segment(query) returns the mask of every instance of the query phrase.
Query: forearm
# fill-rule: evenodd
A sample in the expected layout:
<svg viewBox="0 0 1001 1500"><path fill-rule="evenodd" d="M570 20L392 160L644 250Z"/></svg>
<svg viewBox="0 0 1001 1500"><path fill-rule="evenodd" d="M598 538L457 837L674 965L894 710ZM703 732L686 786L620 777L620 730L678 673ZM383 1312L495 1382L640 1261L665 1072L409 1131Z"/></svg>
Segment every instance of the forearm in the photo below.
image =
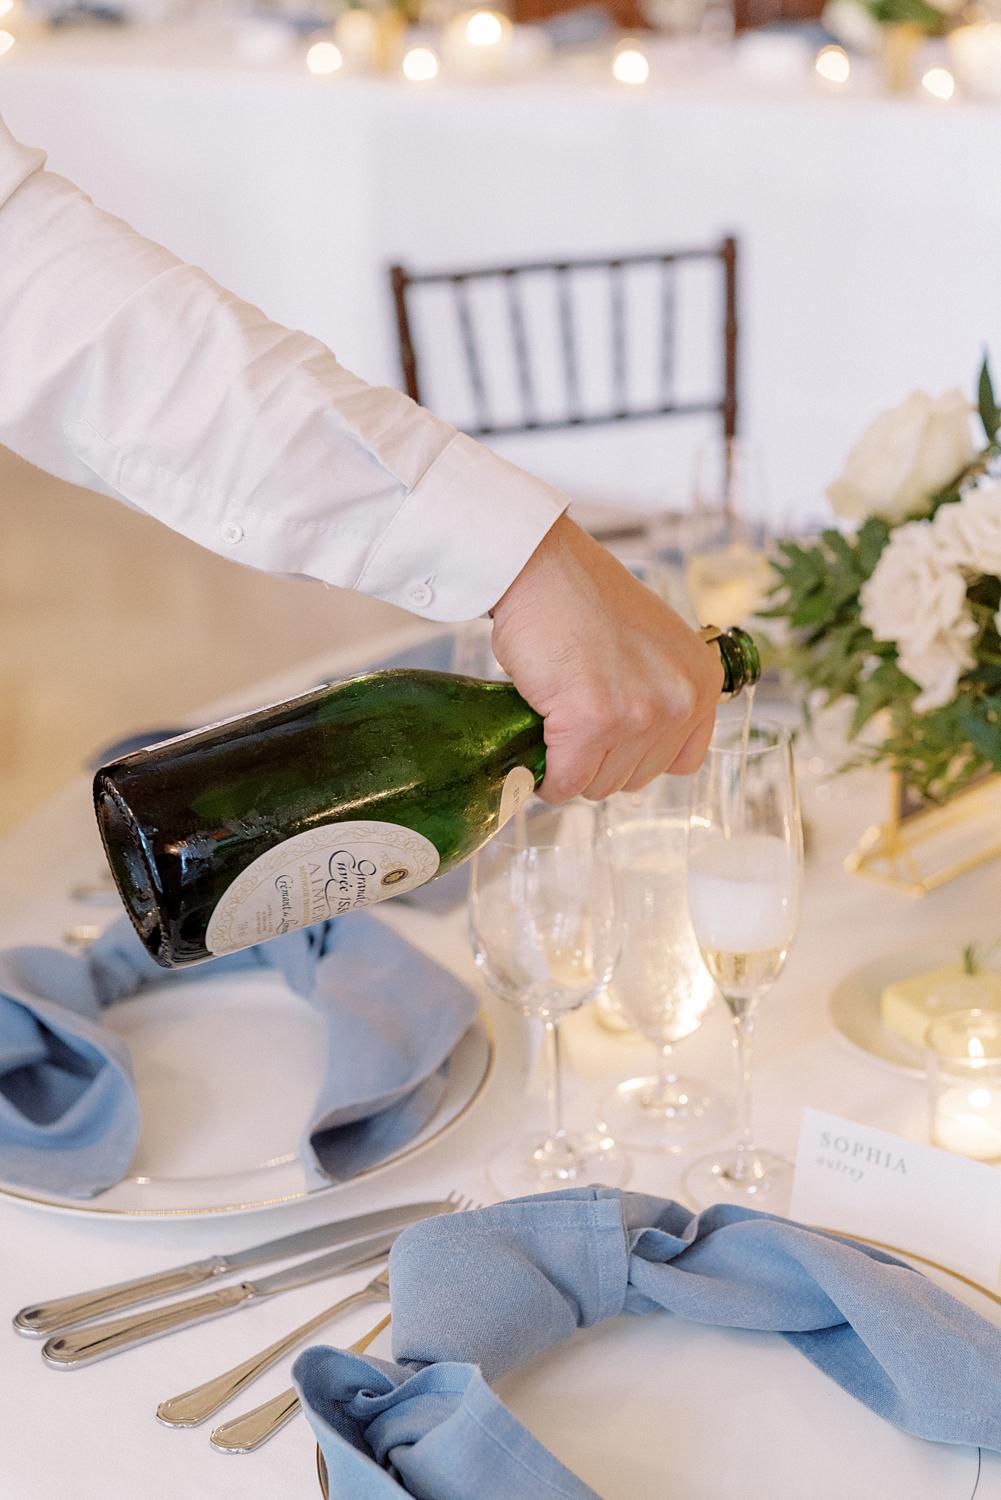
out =
<svg viewBox="0 0 1001 1500"><path fill-rule="evenodd" d="M302 574L381 597L433 619L452 620L483 613L500 598L565 506L565 497L456 432L398 392L369 386L341 366L321 342L278 325L95 206L72 185L43 170L40 156L16 144L0 124L0 440L36 464L66 479L121 498L213 550L268 571Z"/></svg>

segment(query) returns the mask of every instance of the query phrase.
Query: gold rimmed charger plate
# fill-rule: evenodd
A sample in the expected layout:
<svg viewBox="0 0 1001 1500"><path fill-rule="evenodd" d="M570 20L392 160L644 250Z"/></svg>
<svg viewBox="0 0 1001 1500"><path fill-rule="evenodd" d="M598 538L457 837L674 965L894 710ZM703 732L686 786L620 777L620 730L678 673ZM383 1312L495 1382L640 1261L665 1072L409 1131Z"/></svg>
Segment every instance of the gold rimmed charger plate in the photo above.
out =
<svg viewBox="0 0 1001 1500"><path fill-rule="evenodd" d="M927 1257L884 1242L825 1228L822 1232L884 1250L907 1260L912 1260L950 1277L967 1287L986 1297L1001 1308L1001 1295L969 1277ZM319 1487L324 1500L330 1500L329 1476L322 1449L316 1444L316 1467ZM979 1481L979 1458L976 1477Z"/></svg>
<svg viewBox="0 0 1001 1500"><path fill-rule="evenodd" d="M124 1180L92 1199L76 1199L0 1182L0 1195L43 1209L93 1218L194 1218L255 1212L341 1190L411 1159L463 1123L493 1081L515 1092L526 1044L519 1017L497 1011L496 1020L481 1009L453 1053L444 1096L433 1117L410 1143L341 1184L318 1180L299 1154L307 1112L320 1087L326 1054L326 1033L321 1019L276 976L253 971L243 974L200 977L198 984L177 980L110 1009L107 1020L129 1044L142 1112L142 1133L131 1171Z"/></svg>

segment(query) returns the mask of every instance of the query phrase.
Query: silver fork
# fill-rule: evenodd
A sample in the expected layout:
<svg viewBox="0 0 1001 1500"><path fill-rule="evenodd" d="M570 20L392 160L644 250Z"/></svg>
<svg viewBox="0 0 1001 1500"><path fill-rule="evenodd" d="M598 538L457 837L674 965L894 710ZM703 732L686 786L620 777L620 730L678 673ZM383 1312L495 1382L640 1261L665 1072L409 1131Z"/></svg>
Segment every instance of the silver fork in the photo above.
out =
<svg viewBox="0 0 1001 1500"><path fill-rule="evenodd" d="M180 1394L167 1399L158 1406L156 1416L163 1424L174 1427L194 1427L218 1410L305 1338L351 1307L367 1301L389 1299L388 1269L384 1269L363 1288L341 1299L293 1330L287 1335L224 1373Z"/></svg>
<svg viewBox="0 0 1001 1500"><path fill-rule="evenodd" d="M278 1396L214 1430L210 1437L211 1445L221 1452L242 1454L256 1450L301 1410L301 1404L294 1388L290 1387ZM349 1352L361 1354L391 1322L391 1315L386 1315L368 1332L349 1346Z"/></svg>
<svg viewBox="0 0 1001 1500"><path fill-rule="evenodd" d="M290 1387L277 1396L240 1416L218 1426L210 1435L210 1444L219 1452L242 1454L254 1451L260 1447L301 1410L301 1404L294 1388ZM368 1334L350 1346L350 1352L361 1353L391 1320L387 1317ZM467 1212L481 1208L483 1204L473 1201L461 1200L457 1212Z"/></svg>

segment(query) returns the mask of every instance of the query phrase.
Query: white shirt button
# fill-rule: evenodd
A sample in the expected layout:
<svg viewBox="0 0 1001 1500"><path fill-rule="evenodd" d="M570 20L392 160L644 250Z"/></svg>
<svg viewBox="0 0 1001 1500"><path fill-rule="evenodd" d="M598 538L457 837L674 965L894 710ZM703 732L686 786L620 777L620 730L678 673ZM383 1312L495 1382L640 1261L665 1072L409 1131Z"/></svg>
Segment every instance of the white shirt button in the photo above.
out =
<svg viewBox="0 0 1001 1500"><path fill-rule="evenodd" d="M410 590L407 597L410 604L415 607L420 608L428 606L433 600L433 591L428 584L424 583L413 586Z"/></svg>
<svg viewBox="0 0 1001 1500"><path fill-rule="evenodd" d="M221 527L221 534L222 538L227 544L235 545L241 542L245 535L243 527L238 523L234 521L227 521Z"/></svg>

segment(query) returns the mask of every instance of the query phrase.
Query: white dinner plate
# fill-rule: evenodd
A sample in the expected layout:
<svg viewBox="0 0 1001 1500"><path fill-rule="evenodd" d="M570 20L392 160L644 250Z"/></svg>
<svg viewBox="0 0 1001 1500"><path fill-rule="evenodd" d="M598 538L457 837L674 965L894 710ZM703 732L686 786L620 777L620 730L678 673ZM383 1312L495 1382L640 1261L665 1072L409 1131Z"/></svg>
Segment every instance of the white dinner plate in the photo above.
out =
<svg viewBox="0 0 1001 1500"><path fill-rule="evenodd" d="M889 983L958 962L957 945L937 944L890 952L860 966L841 978L835 986L828 1001L828 1018L835 1033L855 1051L884 1066L918 1077L925 1077L924 1053L882 1025L880 1002L883 990Z"/></svg>
<svg viewBox="0 0 1001 1500"><path fill-rule="evenodd" d="M776 1334L708 1327L660 1314L615 1319L584 1331L496 1383L499 1395L522 1423L603 1500L971 1500L978 1491L980 1456L977 1448L933 1443L907 1435L850 1396ZM327 1497L323 1464L318 1461L319 1489Z"/></svg>
<svg viewBox="0 0 1001 1500"><path fill-rule="evenodd" d="M588 1330L499 1382L499 1392L518 1418L605 1500L881 1500L972 1500L978 1476L978 1450L930 1443L906 1435L841 1390L778 1335L708 1327L659 1314L615 1320Z"/></svg>
<svg viewBox="0 0 1001 1500"><path fill-rule="evenodd" d="M344 1184L318 1183L306 1170L298 1149L322 1081L327 1032L321 1017L275 973L263 971L204 977L191 984L174 978L106 1011L105 1019L129 1044L141 1108L141 1136L129 1176L96 1197L81 1200L0 1183L0 1194L42 1207L85 1216L194 1217L250 1212L331 1192L385 1169L429 1146L468 1113L487 1085L496 1058L492 1025L481 1011L453 1054L445 1095L430 1122L399 1151ZM509 1060L524 1029L499 1015Z"/></svg>

